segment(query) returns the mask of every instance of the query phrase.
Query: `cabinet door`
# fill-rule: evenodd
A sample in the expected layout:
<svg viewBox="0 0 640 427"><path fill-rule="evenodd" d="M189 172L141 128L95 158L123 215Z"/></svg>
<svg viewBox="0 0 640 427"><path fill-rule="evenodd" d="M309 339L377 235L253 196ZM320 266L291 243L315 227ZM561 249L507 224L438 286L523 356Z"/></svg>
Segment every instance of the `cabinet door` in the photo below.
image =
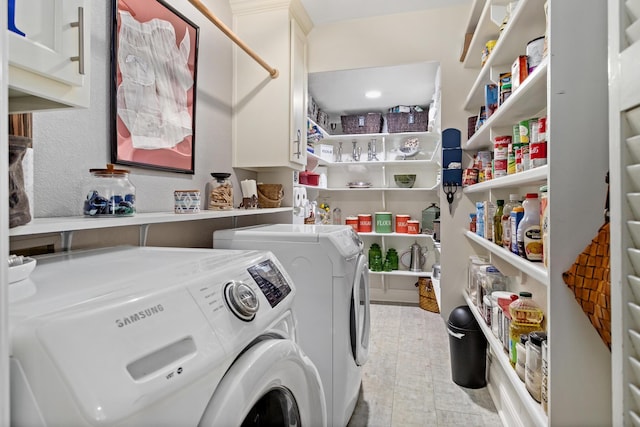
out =
<svg viewBox="0 0 640 427"><path fill-rule="evenodd" d="M306 104L305 100L307 89L306 66L306 37L303 31L299 25L295 20L291 20L291 102L290 106L291 122L290 136L291 140L290 151L290 161L297 164L302 165L306 165L306 113Z"/></svg>
<svg viewBox="0 0 640 427"><path fill-rule="evenodd" d="M88 26L89 20L89 15L84 13L87 0L18 0L15 4L15 27L26 35L22 36L13 31L9 31L9 65L32 72L71 86L82 86L84 82L84 75L80 73L79 66L83 61L89 61L88 44L81 43L82 38L91 36ZM80 15L85 15L84 23L78 24ZM78 60L72 61L76 56Z"/></svg>

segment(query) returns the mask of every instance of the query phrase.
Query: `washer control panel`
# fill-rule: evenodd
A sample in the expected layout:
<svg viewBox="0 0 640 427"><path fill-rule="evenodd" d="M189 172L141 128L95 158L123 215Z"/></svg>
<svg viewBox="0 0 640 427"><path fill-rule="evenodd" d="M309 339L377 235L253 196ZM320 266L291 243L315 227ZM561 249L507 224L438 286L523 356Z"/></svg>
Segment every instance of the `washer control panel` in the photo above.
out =
<svg viewBox="0 0 640 427"><path fill-rule="evenodd" d="M274 307L281 301L291 292L291 288L284 276L272 260L268 259L248 268L248 271L259 287L272 307Z"/></svg>

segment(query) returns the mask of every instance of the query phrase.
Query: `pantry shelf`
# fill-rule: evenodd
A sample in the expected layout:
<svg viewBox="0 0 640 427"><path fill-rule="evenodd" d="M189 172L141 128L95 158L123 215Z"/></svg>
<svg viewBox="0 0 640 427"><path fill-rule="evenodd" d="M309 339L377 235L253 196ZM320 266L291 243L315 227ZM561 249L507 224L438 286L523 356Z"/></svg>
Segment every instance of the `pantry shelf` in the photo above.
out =
<svg viewBox="0 0 640 427"><path fill-rule="evenodd" d="M363 236L379 236L388 237L402 237L423 238L427 238L433 240L432 234L417 233L419 234L399 233L394 232L390 233L367 232L358 232L358 235Z"/></svg>
<svg viewBox="0 0 640 427"><path fill-rule="evenodd" d="M335 192L333 191L387 191L407 192L430 191L437 191L439 184L434 185L436 186L431 187L409 188L382 187L355 188L347 187L331 187L323 188L319 187L307 186L309 188L314 188L319 190Z"/></svg>
<svg viewBox="0 0 640 427"><path fill-rule="evenodd" d="M536 68L513 93L487 120L467 141L465 149L471 150L475 150L492 146L492 136L491 129L500 128L505 128L509 129L509 134L513 125L524 119L541 115L546 111L547 97L546 87L547 81L548 58L545 58ZM465 108L469 111L476 111L473 109Z"/></svg>
<svg viewBox="0 0 640 427"><path fill-rule="evenodd" d="M496 44L484 65L481 69L469 93L464 105L466 110L473 111L484 103L484 85L492 83L497 84L497 74L501 71L509 71L514 59L525 54L524 48L529 41L544 34L545 26L543 7L544 0L531 0L525 2L521 2L511 16L507 25L498 38ZM480 64L481 47L477 52L470 51L473 60ZM494 76L490 76L493 71Z"/></svg>
<svg viewBox="0 0 640 427"><path fill-rule="evenodd" d="M422 277L426 277L431 278L431 272L419 271L421 272L416 272L405 270L394 270L389 272L383 271L375 271L369 270L369 275L395 276L399 276Z"/></svg>
<svg viewBox="0 0 640 427"><path fill-rule="evenodd" d="M519 378L513 367L512 367L504 350L503 345L493 334L490 327L485 322L476 306L475 306L466 292L463 292L463 296L473 315L478 323L490 346L498 362L502 367L511 385L516 392L521 403L537 426L542 427L548 425L548 418L541 405L533 399L526 388L525 384Z"/></svg>
<svg viewBox="0 0 640 427"><path fill-rule="evenodd" d="M499 257L523 273L536 280L545 286L549 286L549 277L548 272L542 263L535 263L524 259L504 248L495 244L492 242L479 236L471 231L465 230L464 234L468 239L490 251L493 254Z"/></svg>
<svg viewBox="0 0 640 427"><path fill-rule="evenodd" d="M548 172L548 165L544 165L539 167L514 174L496 178L476 184L468 186L463 189L463 193L469 193L484 192L491 189L508 188L516 188L525 185L530 185L543 184L547 182Z"/></svg>

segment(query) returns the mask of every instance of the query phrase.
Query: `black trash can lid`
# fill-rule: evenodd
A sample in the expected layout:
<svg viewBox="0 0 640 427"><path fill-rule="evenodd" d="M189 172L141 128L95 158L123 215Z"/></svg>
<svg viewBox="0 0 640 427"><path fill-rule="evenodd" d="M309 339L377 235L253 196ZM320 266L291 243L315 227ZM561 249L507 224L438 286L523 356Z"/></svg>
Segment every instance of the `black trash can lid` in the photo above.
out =
<svg viewBox="0 0 640 427"><path fill-rule="evenodd" d="M449 326L450 326L462 329L473 330L479 330L480 328L470 309L467 305L462 305L464 306L459 306L452 310L449 316L448 321Z"/></svg>

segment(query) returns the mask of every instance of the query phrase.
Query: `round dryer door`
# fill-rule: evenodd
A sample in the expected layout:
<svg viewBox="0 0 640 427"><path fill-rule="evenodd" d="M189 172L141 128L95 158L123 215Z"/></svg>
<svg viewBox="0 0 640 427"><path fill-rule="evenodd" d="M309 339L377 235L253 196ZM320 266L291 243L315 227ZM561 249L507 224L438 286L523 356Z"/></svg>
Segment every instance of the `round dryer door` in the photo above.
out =
<svg viewBox="0 0 640 427"><path fill-rule="evenodd" d="M352 350L355 361L358 366L364 365L368 359L370 328L370 301L369 290L368 267L367 261L365 255L360 255L357 262L352 289L351 314L351 342Z"/></svg>
<svg viewBox="0 0 640 427"><path fill-rule="evenodd" d="M295 342L287 339L267 339L254 345L241 354L229 369L218 385L199 425L201 427L274 425L301 426L326 425L326 405L322 385L317 369L303 353Z"/></svg>

